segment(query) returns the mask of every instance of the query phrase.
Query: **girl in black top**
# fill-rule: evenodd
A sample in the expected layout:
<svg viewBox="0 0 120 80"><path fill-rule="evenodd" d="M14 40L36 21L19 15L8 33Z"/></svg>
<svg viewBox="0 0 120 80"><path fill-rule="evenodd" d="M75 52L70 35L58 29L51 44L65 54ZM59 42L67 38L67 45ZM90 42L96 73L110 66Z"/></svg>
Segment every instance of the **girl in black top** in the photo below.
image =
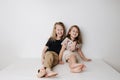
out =
<svg viewBox="0 0 120 80"><path fill-rule="evenodd" d="M42 55L42 60L43 68L39 69L38 72L37 76L40 78L43 77L50 77L55 76L58 74L56 72L52 71L52 68L59 63L59 54L61 47L61 43L65 37L66 31L64 24L61 22L56 22L54 25L54 26L53 30L52 35L47 42L43 50Z"/></svg>

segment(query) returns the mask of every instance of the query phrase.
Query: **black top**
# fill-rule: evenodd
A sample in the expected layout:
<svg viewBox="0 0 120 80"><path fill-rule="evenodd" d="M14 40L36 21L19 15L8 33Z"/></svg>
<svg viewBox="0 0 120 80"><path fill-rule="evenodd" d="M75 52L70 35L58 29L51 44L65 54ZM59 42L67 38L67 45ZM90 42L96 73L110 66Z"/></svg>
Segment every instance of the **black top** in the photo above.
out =
<svg viewBox="0 0 120 80"><path fill-rule="evenodd" d="M53 51L57 53L59 55L60 50L62 46L61 45L62 40L53 40L49 39L46 44L47 48L48 47L47 51Z"/></svg>

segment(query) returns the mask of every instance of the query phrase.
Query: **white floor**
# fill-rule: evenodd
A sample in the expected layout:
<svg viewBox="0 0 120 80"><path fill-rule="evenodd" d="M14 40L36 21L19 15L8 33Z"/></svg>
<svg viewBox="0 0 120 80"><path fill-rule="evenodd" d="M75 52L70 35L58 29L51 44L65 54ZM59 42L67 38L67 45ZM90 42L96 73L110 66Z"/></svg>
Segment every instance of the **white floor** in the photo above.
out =
<svg viewBox="0 0 120 80"><path fill-rule="evenodd" d="M81 73L71 73L69 70L69 68L67 64L61 65L56 66L54 69L55 71L59 73L56 77L50 78L37 78L36 76L38 68L41 66L40 61L40 59L23 59L19 61L18 61L15 63L11 65L10 65L2 70L0 72L0 80L120 80L120 73L119 73L116 71L111 67L104 62L105 61L99 60L94 60L91 62L86 62L84 63L87 67L86 71L85 71Z"/></svg>

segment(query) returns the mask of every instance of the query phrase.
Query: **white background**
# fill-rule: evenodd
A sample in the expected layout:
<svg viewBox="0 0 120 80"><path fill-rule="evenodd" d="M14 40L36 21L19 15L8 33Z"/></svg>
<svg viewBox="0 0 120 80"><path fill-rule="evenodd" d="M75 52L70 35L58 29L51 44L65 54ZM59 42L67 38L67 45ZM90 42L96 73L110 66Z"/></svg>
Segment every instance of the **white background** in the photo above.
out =
<svg viewBox="0 0 120 80"><path fill-rule="evenodd" d="M60 21L64 22L67 28L67 31L70 26L75 24L79 26L81 30L83 36L83 40L84 44L82 49L86 57L93 58L102 59L104 60L113 67L117 70L120 71L120 23L120 0L0 0L0 69L1 69L20 58L40 58L41 54L41 52L48 38L51 34L54 23Z"/></svg>

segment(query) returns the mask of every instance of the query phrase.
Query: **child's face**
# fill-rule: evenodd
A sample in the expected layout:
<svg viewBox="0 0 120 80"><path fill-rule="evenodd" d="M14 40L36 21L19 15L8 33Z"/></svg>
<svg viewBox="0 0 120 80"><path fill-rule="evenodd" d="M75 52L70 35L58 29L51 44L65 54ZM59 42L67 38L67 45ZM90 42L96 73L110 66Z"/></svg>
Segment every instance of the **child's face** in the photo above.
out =
<svg viewBox="0 0 120 80"><path fill-rule="evenodd" d="M60 25L56 25L56 29L55 30L57 37L61 38L63 35L64 31L62 26Z"/></svg>
<svg viewBox="0 0 120 80"><path fill-rule="evenodd" d="M73 27L69 33L71 38L72 38L76 39L74 38L78 37L78 29L74 27Z"/></svg>

